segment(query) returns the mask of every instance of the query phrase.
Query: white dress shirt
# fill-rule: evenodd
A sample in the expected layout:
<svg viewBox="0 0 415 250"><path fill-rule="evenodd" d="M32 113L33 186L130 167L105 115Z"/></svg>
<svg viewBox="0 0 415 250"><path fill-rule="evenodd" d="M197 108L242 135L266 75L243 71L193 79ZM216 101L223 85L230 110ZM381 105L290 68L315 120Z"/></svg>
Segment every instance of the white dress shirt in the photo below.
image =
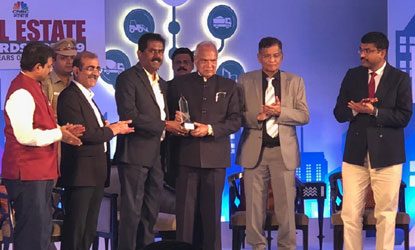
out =
<svg viewBox="0 0 415 250"><path fill-rule="evenodd" d="M376 93L378 86L380 82L380 80L384 72L384 70L386 66L386 61L385 61L382 67L375 71L376 75L374 78L375 80L375 93ZM369 77L368 80L369 78L368 85L371 77L371 73L373 72L372 70L368 70L368 75Z"/></svg>
<svg viewBox="0 0 415 250"><path fill-rule="evenodd" d="M144 70L146 73L150 82L152 89L156 99L156 101L160 110L160 119L163 121L167 120L166 119L165 106L164 97L161 91L159 83L159 76L156 72L154 78L153 75L146 70L144 68ZM164 140L165 134L165 130L164 130L161 137L161 141Z"/></svg>
<svg viewBox="0 0 415 250"><path fill-rule="evenodd" d="M11 126L13 130L14 135L19 143L23 145L30 146L46 146L51 144L62 139L62 133L59 127L54 129L44 130L36 128L35 130L33 127L33 117L35 109L35 102L33 97L30 92L24 89L19 89L12 93L7 101L5 105L5 109L7 114L10 119Z"/></svg>
<svg viewBox="0 0 415 250"><path fill-rule="evenodd" d="M74 80L73 81L80 90L87 100L91 106L91 107L93 110L97 121L100 127L104 127L104 124L102 120L101 114L98 109L93 100L94 93L89 89L85 88L83 85L78 82ZM104 152L107 152L107 146L105 142L104 145Z"/></svg>
<svg viewBox="0 0 415 250"><path fill-rule="evenodd" d="M375 71L375 72L376 74L375 78L374 76L375 82L375 93L376 93L378 86L380 82L380 80L384 72L384 70L386 66L386 61L385 61L382 67ZM374 72L374 71L370 70L368 70L368 79L369 79L368 84L369 86L370 79L371 77L371 73ZM355 116L359 113L353 110L352 109L353 116ZM374 116L377 116L377 112L376 115Z"/></svg>

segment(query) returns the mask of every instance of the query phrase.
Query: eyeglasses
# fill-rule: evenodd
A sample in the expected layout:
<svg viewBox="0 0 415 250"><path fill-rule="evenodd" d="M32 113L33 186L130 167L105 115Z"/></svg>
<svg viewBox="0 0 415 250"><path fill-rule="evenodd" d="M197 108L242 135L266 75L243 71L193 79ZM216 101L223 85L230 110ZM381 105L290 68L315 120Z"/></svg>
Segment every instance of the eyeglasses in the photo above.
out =
<svg viewBox="0 0 415 250"><path fill-rule="evenodd" d="M359 48L357 52L359 54L366 54L364 55L370 54L377 51L381 51L378 49L371 49L367 48L365 49Z"/></svg>
<svg viewBox="0 0 415 250"><path fill-rule="evenodd" d="M89 66L85 68L81 68L81 70L85 70L89 73L94 73L92 72L98 71L100 73L102 72L102 68L98 66L97 67L91 66Z"/></svg>
<svg viewBox="0 0 415 250"><path fill-rule="evenodd" d="M282 54L281 53L278 53L274 54L267 54L261 55L264 60L268 61L272 59L276 59L280 58Z"/></svg>

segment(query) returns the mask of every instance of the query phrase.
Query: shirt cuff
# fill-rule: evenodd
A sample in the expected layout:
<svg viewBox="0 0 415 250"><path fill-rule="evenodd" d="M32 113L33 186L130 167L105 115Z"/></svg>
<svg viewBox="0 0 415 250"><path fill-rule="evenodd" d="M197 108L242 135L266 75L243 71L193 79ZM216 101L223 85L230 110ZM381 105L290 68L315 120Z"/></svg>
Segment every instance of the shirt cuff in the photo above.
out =
<svg viewBox="0 0 415 250"><path fill-rule="evenodd" d="M355 116L359 113L357 111L353 110L352 111L353 116Z"/></svg>
<svg viewBox="0 0 415 250"><path fill-rule="evenodd" d="M212 126L209 124L208 125L208 135L209 135L213 136L214 134Z"/></svg>
<svg viewBox="0 0 415 250"><path fill-rule="evenodd" d="M375 116L376 118L378 115L378 108L374 107L374 109L371 115Z"/></svg>
<svg viewBox="0 0 415 250"><path fill-rule="evenodd" d="M62 130L61 132L60 126L57 126L56 131L56 140L54 141L61 141L63 137Z"/></svg>

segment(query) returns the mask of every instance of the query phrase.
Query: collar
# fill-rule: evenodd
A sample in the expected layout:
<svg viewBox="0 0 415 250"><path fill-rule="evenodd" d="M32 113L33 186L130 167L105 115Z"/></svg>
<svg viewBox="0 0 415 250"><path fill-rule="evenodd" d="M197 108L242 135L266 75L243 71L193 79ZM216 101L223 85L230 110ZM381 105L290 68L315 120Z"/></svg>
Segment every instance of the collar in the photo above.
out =
<svg viewBox="0 0 415 250"><path fill-rule="evenodd" d="M94 93L89 89L85 88L82 84L74 80L73 81L87 99L92 99L94 97Z"/></svg>
<svg viewBox="0 0 415 250"><path fill-rule="evenodd" d="M155 78L154 80L154 75L150 73L143 67L144 70L147 76L151 83L156 82L160 81L159 80L159 75L158 75L156 71L155 73Z"/></svg>
<svg viewBox="0 0 415 250"><path fill-rule="evenodd" d="M57 74L53 69L50 74L50 78L52 82L52 84L56 84L61 82L64 83L64 82ZM68 85L69 85L69 83L73 80L73 76L72 75L69 77L69 81L65 84Z"/></svg>
<svg viewBox="0 0 415 250"><path fill-rule="evenodd" d="M203 76L197 71L197 74L202 78L205 83L211 78L215 75L212 75L212 77L208 78L207 78Z"/></svg>
<svg viewBox="0 0 415 250"><path fill-rule="evenodd" d="M35 82L41 86L41 82L40 82L33 78L23 71L21 70L20 72L23 76L28 78Z"/></svg>
<svg viewBox="0 0 415 250"><path fill-rule="evenodd" d="M278 75L279 77L280 70L276 70L278 71L272 76L271 77L274 77L272 78L277 79ZM264 79L267 79L269 77L271 76L269 76L263 71L262 70L262 75Z"/></svg>
<svg viewBox="0 0 415 250"><path fill-rule="evenodd" d="M380 75L383 74L384 70L386 66L387 62L385 61L383 65L379 69L375 71L376 75ZM368 69L369 73L370 75L373 71L369 69L369 71Z"/></svg>

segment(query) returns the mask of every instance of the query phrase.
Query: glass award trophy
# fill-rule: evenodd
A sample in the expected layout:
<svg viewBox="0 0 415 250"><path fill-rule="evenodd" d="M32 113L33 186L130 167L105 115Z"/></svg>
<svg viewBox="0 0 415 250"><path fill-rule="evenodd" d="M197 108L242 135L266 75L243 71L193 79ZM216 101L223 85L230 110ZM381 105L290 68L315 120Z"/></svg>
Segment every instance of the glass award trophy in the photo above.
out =
<svg viewBox="0 0 415 250"><path fill-rule="evenodd" d="M193 122L191 122L189 110L188 103L185 97L183 96L181 96L179 100L179 110L182 114L182 120L184 128L188 130L194 130L195 128L195 126Z"/></svg>

